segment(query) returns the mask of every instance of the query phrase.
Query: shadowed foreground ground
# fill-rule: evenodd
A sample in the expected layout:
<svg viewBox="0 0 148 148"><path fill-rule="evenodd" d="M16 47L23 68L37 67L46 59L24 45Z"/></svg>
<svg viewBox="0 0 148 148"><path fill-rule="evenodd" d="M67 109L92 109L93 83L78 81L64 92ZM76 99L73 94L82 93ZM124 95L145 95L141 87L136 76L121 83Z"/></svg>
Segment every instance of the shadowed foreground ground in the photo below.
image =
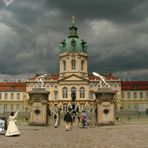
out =
<svg viewBox="0 0 148 148"><path fill-rule="evenodd" d="M5 137L4 135L0 135L0 148L148 148L148 124L141 123L131 124L133 123L124 124L120 124L113 126L99 126L94 128L82 129L77 127L77 123L75 123L73 128L72 131L65 131L64 123L62 123L62 125L58 128L54 128L53 125L46 127L30 126L23 124L18 125L19 129L20 129L21 135L17 137Z"/></svg>

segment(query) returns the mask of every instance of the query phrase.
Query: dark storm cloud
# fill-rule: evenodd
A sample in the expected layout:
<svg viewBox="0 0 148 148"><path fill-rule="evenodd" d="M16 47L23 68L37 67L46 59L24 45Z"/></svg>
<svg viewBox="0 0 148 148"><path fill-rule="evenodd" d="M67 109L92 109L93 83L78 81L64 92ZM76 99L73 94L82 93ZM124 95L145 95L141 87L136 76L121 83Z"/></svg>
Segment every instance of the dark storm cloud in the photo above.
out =
<svg viewBox="0 0 148 148"><path fill-rule="evenodd" d="M52 66L53 64L54 66L55 61L49 60L53 57L57 57L56 56L57 49L54 48L57 46L54 42L56 37L54 34L56 34L56 30L55 32L53 28L50 28L50 21L48 14L46 17L44 6L40 1L36 1L36 3L33 2L35 1L20 1L14 0L14 1L10 6L5 9L4 4L1 10L1 24L3 27L3 33L6 37L2 40L0 42L1 43L0 50L2 54L0 56L0 62L4 64L0 64L1 74L17 74L24 73L29 72L27 73L43 72L48 71L52 69L57 69ZM48 21L45 19L49 19ZM4 46L1 45L4 44Z"/></svg>
<svg viewBox="0 0 148 148"><path fill-rule="evenodd" d="M75 1L65 0L59 1L51 0L49 1L47 0L48 5L57 8L55 9L60 9L64 14L65 15L75 15L79 17L77 18L84 19L103 19L125 22L136 21L140 21L138 20L143 19L148 15L146 14L148 11L148 1L146 0L73 0Z"/></svg>
<svg viewBox="0 0 148 148"><path fill-rule="evenodd" d="M76 23L78 26L78 32L79 36L86 40L88 45L89 67L89 72L96 71L100 73L107 73L111 72L122 78L131 75L135 78L141 77L146 80L148 72L148 67L146 63L148 63L148 46L147 42L148 36L148 12L148 4L147 0L73 0L75 1L65 0L60 1L54 0L14 0L7 8L3 0L0 3L0 72L0 76L5 78L13 75L24 76L37 73L58 73L58 69L59 43L69 34L68 28L71 24L71 16L76 15Z"/></svg>

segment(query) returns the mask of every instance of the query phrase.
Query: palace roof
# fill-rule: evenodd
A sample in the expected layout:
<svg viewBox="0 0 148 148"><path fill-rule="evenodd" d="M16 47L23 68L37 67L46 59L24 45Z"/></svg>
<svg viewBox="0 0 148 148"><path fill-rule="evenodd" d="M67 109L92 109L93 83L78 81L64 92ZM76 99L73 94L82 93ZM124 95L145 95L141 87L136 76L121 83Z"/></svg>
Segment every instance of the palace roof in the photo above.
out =
<svg viewBox="0 0 148 148"><path fill-rule="evenodd" d="M114 81L120 80L118 77L114 76L110 73L108 74L100 75L103 76L106 80L110 81L108 80L113 80L111 81L116 80ZM89 74L88 76L90 81L91 80L100 80L100 78L96 76L92 75L94 74Z"/></svg>
<svg viewBox="0 0 148 148"><path fill-rule="evenodd" d="M57 74L48 74L48 75L44 77L45 82L47 80L53 80L57 81L59 79L59 75ZM114 81L120 80L118 77L114 76L110 73L109 74L103 75L101 76L105 77L105 79L109 81L109 80ZM88 74L88 76L89 80L93 80L91 81L96 80L100 80L100 78L95 76L92 74ZM38 78L38 77L42 75L36 74L36 75L29 79L30 80L34 80Z"/></svg>
<svg viewBox="0 0 148 148"><path fill-rule="evenodd" d="M57 74L46 74L48 75L44 77L44 80L58 80L59 79L59 75ZM36 74L36 75L29 79L30 80L34 80L38 78L38 77L43 75L40 74Z"/></svg>
<svg viewBox="0 0 148 148"><path fill-rule="evenodd" d="M124 90L148 90L148 81L121 81L121 89Z"/></svg>
<svg viewBox="0 0 148 148"><path fill-rule="evenodd" d="M7 92L11 91L10 92L12 91L15 92L21 91L22 92L26 91L26 83L24 82L0 82L0 92L4 92L9 91Z"/></svg>

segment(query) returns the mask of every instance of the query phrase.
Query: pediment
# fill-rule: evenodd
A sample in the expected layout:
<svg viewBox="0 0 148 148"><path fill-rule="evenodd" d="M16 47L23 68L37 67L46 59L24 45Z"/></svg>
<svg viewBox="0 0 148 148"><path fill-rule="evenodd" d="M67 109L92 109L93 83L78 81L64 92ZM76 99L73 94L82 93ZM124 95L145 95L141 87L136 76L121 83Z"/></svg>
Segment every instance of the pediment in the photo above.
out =
<svg viewBox="0 0 148 148"><path fill-rule="evenodd" d="M78 76L74 74L73 74L71 75L70 75L61 79L60 81L87 81L89 80L80 76Z"/></svg>

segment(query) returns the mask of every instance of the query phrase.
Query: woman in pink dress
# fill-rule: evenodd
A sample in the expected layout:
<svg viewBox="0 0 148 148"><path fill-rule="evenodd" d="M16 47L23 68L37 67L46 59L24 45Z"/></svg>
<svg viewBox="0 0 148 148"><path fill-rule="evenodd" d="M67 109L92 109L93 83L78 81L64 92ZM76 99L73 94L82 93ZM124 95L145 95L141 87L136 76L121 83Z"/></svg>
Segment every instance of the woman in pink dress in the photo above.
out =
<svg viewBox="0 0 148 148"><path fill-rule="evenodd" d="M16 118L19 111L15 112L17 113L11 112L8 120L8 126L5 136L15 136L20 135L20 132L16 125L16 120L17 122Z"/></svg>

